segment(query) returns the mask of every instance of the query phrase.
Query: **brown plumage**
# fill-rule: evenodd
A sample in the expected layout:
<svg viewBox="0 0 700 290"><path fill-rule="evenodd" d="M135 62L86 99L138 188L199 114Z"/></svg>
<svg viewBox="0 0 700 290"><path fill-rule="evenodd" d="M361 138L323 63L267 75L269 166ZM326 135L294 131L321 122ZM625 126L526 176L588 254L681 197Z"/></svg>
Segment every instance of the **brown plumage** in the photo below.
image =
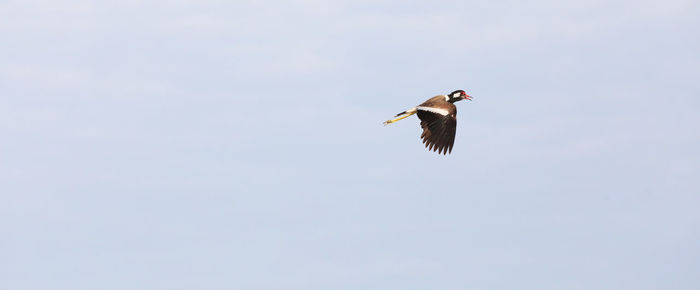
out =
<svg viewBox="0 0 700 290"><path fill-rule="evenodd" d="M421 126L423 130L421 137L425 146L429 150L436 151L440 154L444 154L451 153L454 143L456 132L456 127L457 123L456 116L457 110L455 105L447 101L444 95L439 95L428 100L417 107L417 114L421 122ZM426 108L441 109L447 111L446 115L434 112L439 110L430 111Z"/></svg>
<svg viewBox="0 0 700 290"><path fill-rule="evenodd" d="M405 111L396 115L396 117L403 115L405 116L384 122L385 125L390 124L416 113L421 121L421 126L423 130L421 137L426 148L431 151L436 151L440 154L446 154L451 153L455 139L457 122L456 117L457 111L456 107L453 103L464 99L471 100L471 97L461 90L457 90L447 95L439 95L429 99L418 106Z"/></svg>

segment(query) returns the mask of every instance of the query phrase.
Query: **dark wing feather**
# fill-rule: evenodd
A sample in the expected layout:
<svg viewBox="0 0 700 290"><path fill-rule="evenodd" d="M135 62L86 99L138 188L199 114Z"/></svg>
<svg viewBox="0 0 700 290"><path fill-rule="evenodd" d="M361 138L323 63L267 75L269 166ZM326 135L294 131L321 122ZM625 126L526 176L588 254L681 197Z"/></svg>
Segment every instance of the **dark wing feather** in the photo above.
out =
<svg viewBox="0 0 700 290"><path fill-rule="evenodd" d="M423 132L421 136L426 147L431 151L436 151L440 154L444 154L451 153L456 135L456 112L454 114L443 115L427 111L418 110L417 114L421 121L421 127L423 128Z"/></svg>

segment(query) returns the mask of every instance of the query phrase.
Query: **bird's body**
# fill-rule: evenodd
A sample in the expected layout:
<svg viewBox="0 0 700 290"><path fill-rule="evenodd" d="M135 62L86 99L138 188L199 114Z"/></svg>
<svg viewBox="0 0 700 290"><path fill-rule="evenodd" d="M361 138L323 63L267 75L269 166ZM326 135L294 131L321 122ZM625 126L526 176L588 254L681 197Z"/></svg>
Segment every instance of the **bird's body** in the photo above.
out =
<svg viewBox="0 0 700 290"><path fill-rule="evenodd" d="M385 125L390 124L416 113L421 121L421 126L423 130L421 137L428 150L436 151L440 154L444 154L451 153L454 143L456 132L456 126L457 122L456 117L457 111L456 106L452 103L464 99L471 100L471 97L461 90L458 90L447 95L439 95L431 98L419 105L396 115L398 118L384 122ZM401 117L398 116L405 115Z"/></svg>

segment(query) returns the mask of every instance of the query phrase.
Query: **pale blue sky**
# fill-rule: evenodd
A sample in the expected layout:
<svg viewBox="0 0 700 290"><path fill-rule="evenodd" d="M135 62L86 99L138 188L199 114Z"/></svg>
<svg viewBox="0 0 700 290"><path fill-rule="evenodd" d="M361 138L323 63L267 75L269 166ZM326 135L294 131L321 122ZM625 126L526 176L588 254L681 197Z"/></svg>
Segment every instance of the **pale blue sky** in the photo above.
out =
<svg viewBox="0 0 700 290"><path fill-rule="evenodd" d="M11 289L523 289L700 289L700 76L700 1L295 1L0 1L0 290ZM458 103L458 125L453 155L443 156L424 150L416 117L383 128L381 122L429 97L457 89L465 89L475 101Z"/></svg>

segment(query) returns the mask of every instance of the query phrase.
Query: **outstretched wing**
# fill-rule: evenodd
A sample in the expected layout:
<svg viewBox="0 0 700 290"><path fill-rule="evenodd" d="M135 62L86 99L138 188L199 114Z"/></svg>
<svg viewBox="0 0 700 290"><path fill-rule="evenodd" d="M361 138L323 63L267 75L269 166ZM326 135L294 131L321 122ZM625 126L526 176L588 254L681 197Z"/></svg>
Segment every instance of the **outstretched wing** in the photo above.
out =
<svg viewBox="0 0 700 290"><path fill-rule="evenodd" d="M453 104L445 102L452 106L442 106L441 108L422 106L417 106L417 114L421 121L421 125L423 132L421 136L425 145L428 150L436 151L440 154L444 154L451 153L456 135L456 108Z"/></svg>

